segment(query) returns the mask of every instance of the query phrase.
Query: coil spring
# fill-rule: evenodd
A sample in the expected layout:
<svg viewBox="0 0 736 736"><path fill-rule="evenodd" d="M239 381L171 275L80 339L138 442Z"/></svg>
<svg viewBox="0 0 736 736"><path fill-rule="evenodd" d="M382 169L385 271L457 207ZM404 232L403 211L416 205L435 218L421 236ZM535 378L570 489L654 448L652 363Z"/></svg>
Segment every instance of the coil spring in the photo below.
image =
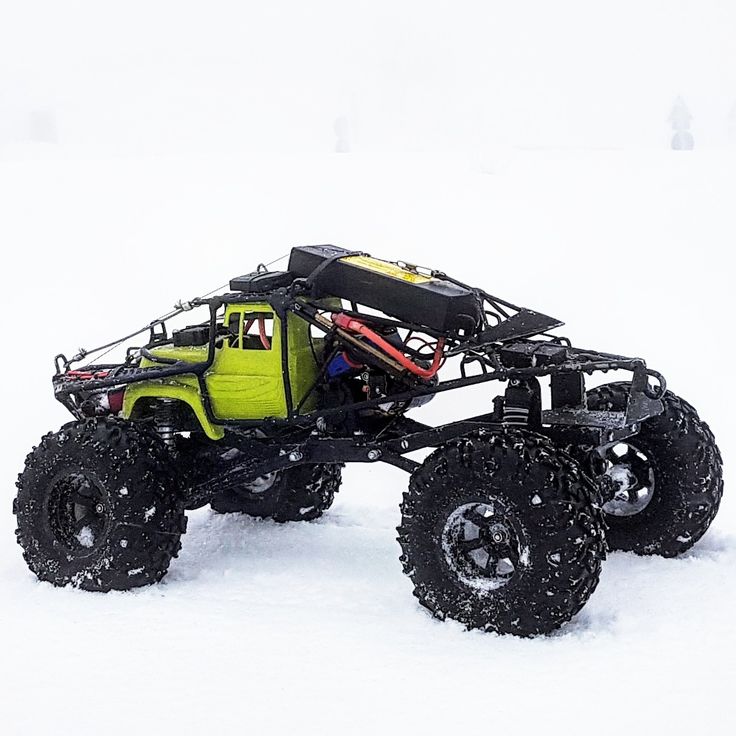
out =
<svg viewBox="0 0 736 736"><path fill-rule="evenodd" d="M508 425L524 427L528 425L529 413L530 411L528 407L512 406L504 406L503 423Z"/></svg>
<svg viewBox="0 0 736 736"><path fill-rule="evenodd" d="M157 432L168 447L173 450L175 447L175 402L170 399L161 399L157 404L154 416L154 424Z"/></svg>

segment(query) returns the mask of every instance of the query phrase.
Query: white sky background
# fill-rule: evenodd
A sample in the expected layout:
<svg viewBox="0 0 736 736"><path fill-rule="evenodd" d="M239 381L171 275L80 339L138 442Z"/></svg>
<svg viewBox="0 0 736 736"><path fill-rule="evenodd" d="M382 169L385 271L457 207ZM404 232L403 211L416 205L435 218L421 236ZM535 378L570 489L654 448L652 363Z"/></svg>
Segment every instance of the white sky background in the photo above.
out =
<svg viewBox="0 0 736 736"><path fill-rule="evenodd" d="M670 128L667 119L675 96L682 95L694 116L692 128L698 148L729 144L729 124L736 129L736 3L730 2L399 2L369 1L301 2L49 2L0 0L0 145L32 139L33 116L51 119L57 141L68 144L96 144L122 151L200 150L238 147L244 150L322 151L335 149L334 120L346 115L352 150L480 150L497 146L658 147L669 146Z"/></svg>

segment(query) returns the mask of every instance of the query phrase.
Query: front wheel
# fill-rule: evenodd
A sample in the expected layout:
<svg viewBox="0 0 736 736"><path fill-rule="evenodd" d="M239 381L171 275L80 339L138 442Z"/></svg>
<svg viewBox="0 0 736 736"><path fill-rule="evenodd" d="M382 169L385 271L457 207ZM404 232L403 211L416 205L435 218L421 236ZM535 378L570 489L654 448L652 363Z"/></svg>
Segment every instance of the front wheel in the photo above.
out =
<svg viewBox="0 0 736 736"><path fill-rule="evenodd" d="M711 430L688 402L668 391L663 398L664 413L644 420L637 435L610 446L605 455L602 470L616 490L614 498L603 505L608 527L607 538L611 549L673 557L687 550L704 535L717 513L723 492L722 459ZM590 410L625 411L630 389L630 383L620 382L597 387L586 394Z"/></svg>
<svg viewBox="0 0 736 736"><path fill-rule="evenodd" d="M81 423L71 423L56 433L46 435L28 457L17 484L18 493L13 506L17 519L17 538L29 567L40 579L58 586L71 585L94 591L124 590L159 581L180 549L180 535L187 529L183 505L177 493L175 468L161 439L149 428L113 419L91 419Z"/></svg>
<svg viewBox="0 0 736 736"><path fill-rule="evenodd" d="M414 583L416 598L438 618L452 617L470 628L527 636L549 633L569 620L581 609L597 585L606 548L602 518L587 480L571 457L556 448L545 438L525 432L506 432L502 434L481 434L457 440L433 452L413 475L401 507L402 521L398 529L404 570Z"/></svg>

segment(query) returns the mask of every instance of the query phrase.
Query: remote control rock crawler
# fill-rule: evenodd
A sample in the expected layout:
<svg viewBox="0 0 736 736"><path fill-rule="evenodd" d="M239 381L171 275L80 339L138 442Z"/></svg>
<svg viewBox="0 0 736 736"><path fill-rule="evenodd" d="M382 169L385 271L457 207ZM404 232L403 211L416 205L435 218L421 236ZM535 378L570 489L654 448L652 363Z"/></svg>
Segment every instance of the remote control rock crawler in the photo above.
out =
<svg viewBox="0 0 736 736"><path fill-rule="evenodd" d="M28 457L17 485L17 536L29 568L42 580L96 591L123 590L159 581L177 554L186 525L185 510L209 505L218 513L240 512L281 522L316 519L332 504L345 462L387 462L411 474L398 530L402 563L420 602L441 620L449 616L471 628L528 636L550 632L575 616L595 589L607 548L674 557L691 547L713 522L722 494L722 460L710 429L688 403L666 389L664 378L639 359L572 347L567 339L549 334L561 321L507 302L436 271L380 260L332 246L292 248L287 271L271 272L264 267L231 281L229 293L188 301L134 335L71 358L56 356L55 395L75 420L44 438ZM504 390L476 417L430 427L406 416L438 393L493 381L501 382ZM148 332L144 347L129 347L122 363L73 365ZM207 311L200 322L168 334L165 321L195 307ZM630 372L630 379L585 390L585 375L614 370ZM406 456L422 447L436 449L420 464ZM457 366L456 377L440 381L440 370L447 361Z"/></svg>

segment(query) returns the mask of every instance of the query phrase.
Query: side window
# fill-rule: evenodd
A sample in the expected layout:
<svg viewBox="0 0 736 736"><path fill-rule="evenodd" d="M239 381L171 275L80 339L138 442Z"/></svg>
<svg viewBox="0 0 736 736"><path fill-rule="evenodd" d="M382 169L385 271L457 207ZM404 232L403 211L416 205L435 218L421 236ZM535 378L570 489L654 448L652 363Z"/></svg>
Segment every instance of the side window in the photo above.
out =
<svg viewBox="0 0 736 736"><path fill-rule="evenodd" d="M240 330L241 314L237 312L234 312L230 314L227 326L227 338L229 347L240 348Z"/></svg>
<svg viewBox="0 0 736 736"><path fill-rule="evenodd" d="M273 313L260 312L244 313L244 316L242 348L250 350L271 350L273 337L274 316Z"/></svg>

